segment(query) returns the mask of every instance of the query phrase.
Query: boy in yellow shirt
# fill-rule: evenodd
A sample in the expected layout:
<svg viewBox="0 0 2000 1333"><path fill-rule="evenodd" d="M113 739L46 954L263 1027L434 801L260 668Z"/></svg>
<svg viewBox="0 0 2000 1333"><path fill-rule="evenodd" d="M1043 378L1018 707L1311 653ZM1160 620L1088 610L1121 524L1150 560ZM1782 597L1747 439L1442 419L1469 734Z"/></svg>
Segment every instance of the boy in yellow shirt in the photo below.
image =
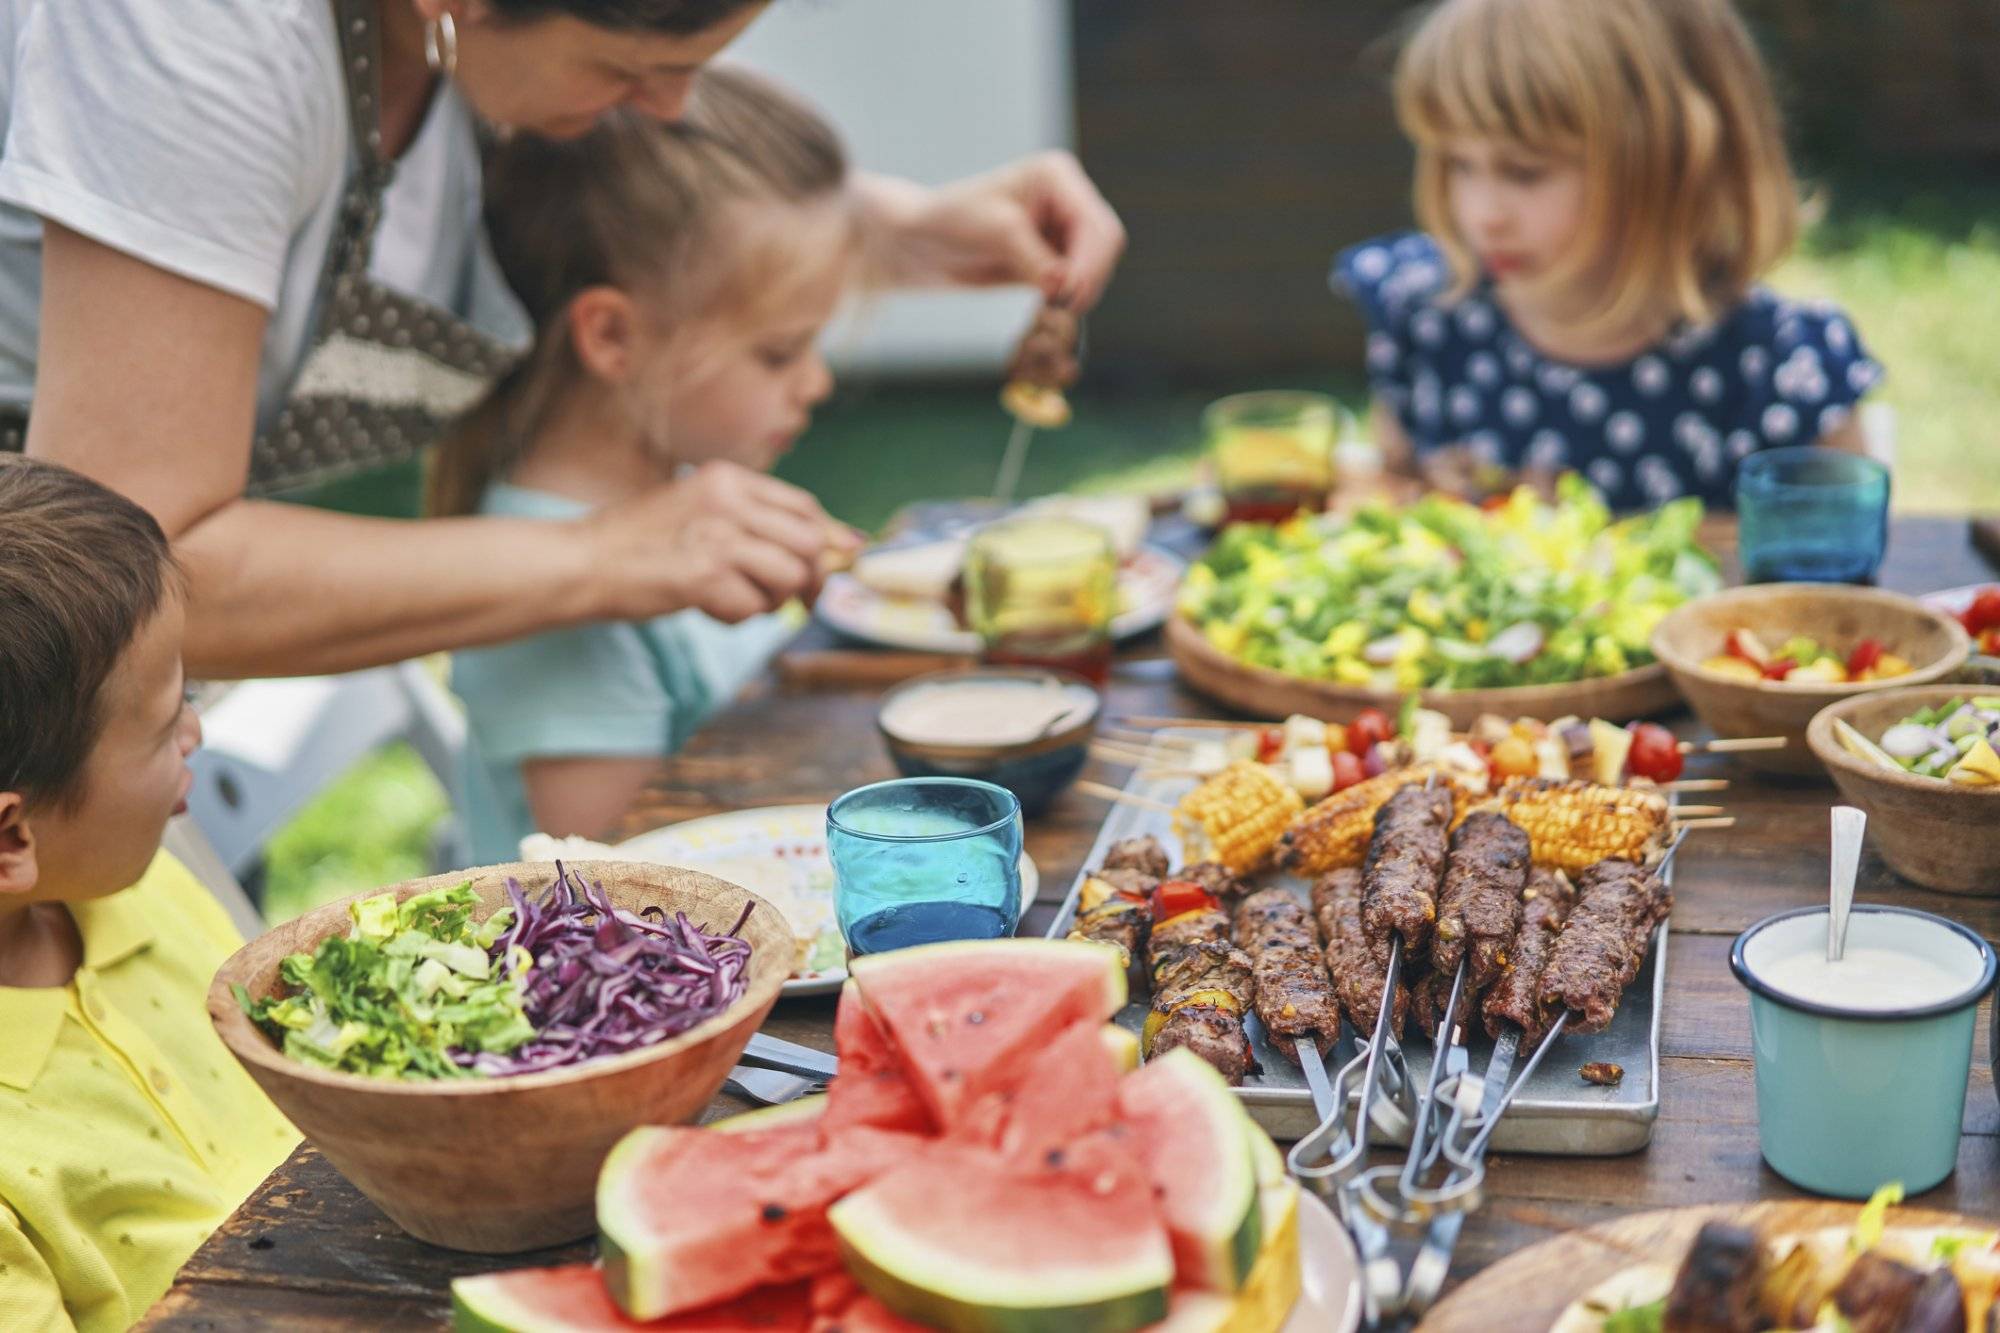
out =
<svg viewBox="0 0 2000 1333"><path fill-rule="evenodd" d="M195 1248L294 1147L299 1137L216 1039L204 1007L213 971L242 942L218 904L159 844L167 819L184 807L200 725L185 699L181 657L185 590L160 528L141 508L69 470L0 454L0 1330L124 1330L148 1310Z"/></svg>

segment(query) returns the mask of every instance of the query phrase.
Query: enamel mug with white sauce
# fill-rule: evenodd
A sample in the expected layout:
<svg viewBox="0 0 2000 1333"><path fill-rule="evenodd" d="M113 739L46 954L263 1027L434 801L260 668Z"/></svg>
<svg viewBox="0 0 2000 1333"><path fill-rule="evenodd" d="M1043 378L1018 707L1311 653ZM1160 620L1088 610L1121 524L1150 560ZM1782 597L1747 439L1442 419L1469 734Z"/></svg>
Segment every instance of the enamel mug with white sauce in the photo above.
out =
<svg viewBox="0 0 2000 1333"><path fill-rule="evenodd" d="M1781 913L1751 926L1735 940L1731 968L1750 992L1761 1154L1775 1171L1803 1189L1829 1196L1866 1199L1880 1185L1899 1181L1912 1196L1941 1183L1955 1167L1969 1073L1976 1007L1995 982L1995 950L1971 930L1935 915L1903 908L1856 905L1850 918L1845 955L1838 964L1826 961L1827 911L1817 907Z"/></svg>

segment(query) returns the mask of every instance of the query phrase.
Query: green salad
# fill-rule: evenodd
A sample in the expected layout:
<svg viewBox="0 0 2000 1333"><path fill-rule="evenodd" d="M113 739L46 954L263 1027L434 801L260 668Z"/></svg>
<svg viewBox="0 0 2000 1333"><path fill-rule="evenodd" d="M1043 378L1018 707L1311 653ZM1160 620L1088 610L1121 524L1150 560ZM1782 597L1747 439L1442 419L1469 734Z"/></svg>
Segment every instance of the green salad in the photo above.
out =
<svg viewBox="0 0 2000 1333"><path fill-rule="evenodd" d="M235 994L251 1018L275 1038L289 1058L349 1073L418 1078L473 1077L476 1072L452 1057L452 1050L505 1054L537 1034L524 1011L521 985L496 965L489 952L515 921L515 909L505 906L479 924L471 919L480 901L469 883L421 894L398 904L393 894L374 895L351 904L349 933L325 938L312 954L292 954L280 964L280 979L296 993L253 1001L240 985Z"/></svg>
<svg viewBox="0 0 2000 1333"><path fill-rule="evenodd" d="M1403 508L1369 506L1350 516L1308 515L1278 525L1248 524L1227 528L1185 579L1178 608L1221 651L1242 661L1305 678L1384 690L1489 688L1560 683L1616 674L1651 662L1650 632L1672 608L1722 586L1716 562L1695 540L1704 509L1694 498L1676 501L1618 522L1582 478L1565 475L1551 504L1524 487L1487 509L1436 494Z"/></svg>

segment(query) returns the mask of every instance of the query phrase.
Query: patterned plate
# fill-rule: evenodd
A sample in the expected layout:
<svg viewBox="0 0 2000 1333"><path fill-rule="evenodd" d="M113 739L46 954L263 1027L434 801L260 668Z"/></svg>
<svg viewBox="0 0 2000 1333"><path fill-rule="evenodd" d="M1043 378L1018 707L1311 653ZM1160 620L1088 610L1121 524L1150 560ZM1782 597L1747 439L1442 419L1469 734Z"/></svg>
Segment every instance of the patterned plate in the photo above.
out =
<svg viewBox="0 0 2000 1333"><path fill-rule="evenodd" d="M885 597L846 572L829 577L815 607L816 614L830 627L847 636L887 648L951 654L975 654L981 649L977 635L959 627L942 602ZM1148 632L1163 624L1171 614L1186 562L1163 548L1145 544L1120 566L1117 585L1120 610L1111 623L1114 638L1122 639Z"/></svg>
<svg viewBox="0 0 2000 1333"><path fill-rule="evenodd" d="M642 833L613 849L620 858L676 865L716 874L768 899L784 913L800 937L811 941L804 964L781 989L784 996L800 996L837 992L846 977L844 947L835 922L832 900L833 872L827 853L825 831L826 806L816 803L740 810L696 819ZM1021 859L1022 910L1035 900L1040 874L1025 851Z"/></svg>

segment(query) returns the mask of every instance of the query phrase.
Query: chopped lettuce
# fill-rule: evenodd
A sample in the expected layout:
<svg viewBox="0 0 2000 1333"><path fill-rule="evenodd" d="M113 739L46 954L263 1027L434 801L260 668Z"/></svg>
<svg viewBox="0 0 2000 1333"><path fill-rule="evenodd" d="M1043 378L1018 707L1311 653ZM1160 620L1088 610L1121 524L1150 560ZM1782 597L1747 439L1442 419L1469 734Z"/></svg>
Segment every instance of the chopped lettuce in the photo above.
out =
<svg viewBox="0 0 2000 1333"><path fill-rule="evenodd" d="M513 908L502 908L480 924L471 920L478 901L469 883L414 896L398 904L392 894L374 895L351 904L349 932L324 939L313 953L287 956L278 969L286 992L255 1001L239 986L236 995L246 1011L293 1058L339 1071L387 1077L444 1078L471 1076L452 1052L509 1052L535 1034L524 1013L519 982L496 976L488 950L513 924Z"/></svg>
<svg viewBox="0 0 2000 1333"><path fill-rule="evenodd" d="M1694 542L1703 509L1697 501L1676 501L1653 512L1615 521L1587 483L1566 476L1552 505L1524 487L1487 509L1435 494L1403 508L1370 505L1349 516L1307 516L1276 525L1238 525L1225 529L1182 585L1180 608L1218 649L1239 660L1306 678L1396 690L1485 688L1560 683L1621 672L1651 662L1650 632L1672 608L1721 586L1716 562ZM1520 635L1495 638L1512 626L1541 631L1540 647L1524 654L1501 652Z"/></svg>

